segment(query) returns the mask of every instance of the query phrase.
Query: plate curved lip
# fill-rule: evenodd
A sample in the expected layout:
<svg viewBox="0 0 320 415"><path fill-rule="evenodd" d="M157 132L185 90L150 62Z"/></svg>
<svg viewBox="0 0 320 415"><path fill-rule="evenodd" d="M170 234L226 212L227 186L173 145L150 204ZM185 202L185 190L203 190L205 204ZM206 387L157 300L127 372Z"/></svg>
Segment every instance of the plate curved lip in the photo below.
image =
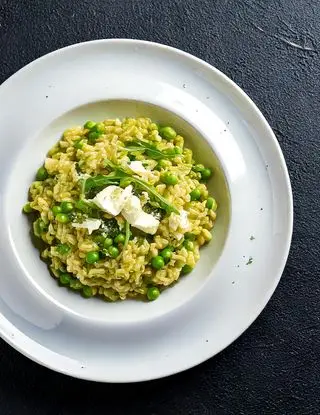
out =
<svg viewBox="0 0 320 415"><path fill-rule="evenodd" d="M198 365L219 353L240 337L256 319L264 309L275 290L279 282L284 269L289 254L293 229L293 198L291 184L289 174L281 148L272 129L259 109L249 96L233 81L222 72L210 64L191 54L168 45L137 39L118 38L116 39L100 39L78 43L61 48L44 55L31 62L20 69L3 82L0 86L0 99L1 97L1 91L9 86L19 75L30 70L38 63L56 55L63 53L67 50L79 48L85 45L103 43L108 44L135 43L139 46L145 45L169 51L186 58L192 60L208 70L212 72L226 84L234 90L240 98L242 98L250 109L256 115L273 145L280 163L285 184L286 192L286 199L288 207L288 224L282 257L277 270L274 274L274 280L269 290L265 292L264 301L257 306L255 311L245 325L239 328L233 335L231 340L222 346L213 354L206 358L201 358L197 361L185 365L178 370L168 370L160 375L156 376L146 376L142 379L138 377L132 380L116 380L108 378L108 376L95 376L79 369L75 372L65 368L62 362L57 365L55 360L55 365L51 364L50 359L46 359L38 357L35 345L42 350L42 354L48 353L52 356L57 354L33 341L33 340L20 331L8 320L1 314L2 323L0 329L0 335L8 344L21 353L35 362L53 370L76 378L100 382L121 383L128 383L148 381L173 375L182 372ZM20 344L15 340L14 332L21 338ZM10 336L8 327L10 328L11 335ZM30 343L29 347L24 343ZM60 354L59 358L64 358ZM5 330L4 326L8 326Z"/></svg>

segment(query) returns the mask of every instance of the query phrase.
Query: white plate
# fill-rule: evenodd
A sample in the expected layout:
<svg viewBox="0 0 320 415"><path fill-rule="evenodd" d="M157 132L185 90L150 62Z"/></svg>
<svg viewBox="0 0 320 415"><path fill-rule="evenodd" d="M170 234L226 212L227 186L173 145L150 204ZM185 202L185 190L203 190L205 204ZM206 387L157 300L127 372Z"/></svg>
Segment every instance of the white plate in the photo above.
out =
<svg viewBox="0 0 320 415"><path fill-rule="evenodd" d="M0 289L0 335L16 349L37 362L55 370L77 377L99 381L120 382L142 381L162 377L187 369L213 356L235 340L254 320L266 305L279 281L290 247L293 217L291 186L282 153L272 131L258 109L243 91L218 70L191 55L166 46L135 40L101 40L75 45L47 55L26 66L0 87L0 186L2 231L0 237L1 270ZM147 115L173 126L188 137L188 142L203 163L216 165L216 173L210 189L219 201L219 214L213 242L203 249L200 262L195 271L151 303L125 302L110 304L95 299L85 300L57 286L29 240L29 224L20 211L27 197L27 189L37 168L42 162L47 151L65 128L92 119L127 116Z"/></svg>

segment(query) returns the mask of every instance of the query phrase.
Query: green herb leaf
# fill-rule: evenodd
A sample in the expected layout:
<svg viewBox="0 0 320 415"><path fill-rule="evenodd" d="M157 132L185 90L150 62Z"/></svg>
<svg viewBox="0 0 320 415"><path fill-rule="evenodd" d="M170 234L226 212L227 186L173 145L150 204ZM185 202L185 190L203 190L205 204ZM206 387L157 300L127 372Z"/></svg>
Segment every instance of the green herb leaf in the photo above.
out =
<svg viewBox="0 0 320 415"><path fill-rule="evenodd" d="M146 151L147 156L153 159L157 160L165 158L172 158L176 157L176 154L168 154L158 149L155 145L146 142L144 141L137 140L126 143L126 147L124 149L130 152L141 151L143 152Z"/></svg>

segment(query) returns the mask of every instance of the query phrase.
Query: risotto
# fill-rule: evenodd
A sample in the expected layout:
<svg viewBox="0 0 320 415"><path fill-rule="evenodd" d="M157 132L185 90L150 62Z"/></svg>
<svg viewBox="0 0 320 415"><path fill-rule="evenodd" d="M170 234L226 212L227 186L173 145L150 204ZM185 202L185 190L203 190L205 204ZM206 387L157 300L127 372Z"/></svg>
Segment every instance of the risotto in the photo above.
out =
<svg viewBox="0 0 320 415"><path fill-rule="evenodd" d="M200 257L199 249L211 240L213 227L216 217L217 204L214 198L209 196L206 184L212 175L211 169L195 162L192 151L184 146L184 138L170 126L160 126L147 118L127 118L122 120L110 119L97 123L90 120L82 126L66 130L57 144L49 151L42 167L37 170L36 179L29 188L29 201L23 209L33 221L33 232L40 242L41 257L48 263L49 269L60 285L79 292L85 297L99 296L104 299L113 301L133 298L155 300L165 288L171 286L182 276L191 273Z"/></svg>

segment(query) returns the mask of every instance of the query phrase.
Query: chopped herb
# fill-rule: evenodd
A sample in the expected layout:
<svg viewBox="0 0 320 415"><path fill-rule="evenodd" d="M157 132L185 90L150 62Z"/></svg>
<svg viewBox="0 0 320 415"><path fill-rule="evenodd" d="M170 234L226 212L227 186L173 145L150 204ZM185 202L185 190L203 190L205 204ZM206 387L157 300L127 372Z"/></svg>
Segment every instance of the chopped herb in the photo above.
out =
<svg viewBox="0 0 320 415"><path fill-rule="evenodd" d="M252 234L250 238L251 241L255 239L255 238Z"/></svg>
<svg viewBox="0 0 320 415"><path fill-rule="evenodd" d="M155 145L146 142L144 141L137 140L126 143L126 147L124 149L130 152L140 151L142 152L146 152L147 156L155 160L158 160L166 158L173 158L177 155L175 154L169 154L165 152L158 149Z"/></svg>
<svg viewBox="0 0 320 415"><path fill-rule="evenodd" d="M250 255L248 262L247 261L246 265L249 265L253 263L253 259Z"/></svg>

